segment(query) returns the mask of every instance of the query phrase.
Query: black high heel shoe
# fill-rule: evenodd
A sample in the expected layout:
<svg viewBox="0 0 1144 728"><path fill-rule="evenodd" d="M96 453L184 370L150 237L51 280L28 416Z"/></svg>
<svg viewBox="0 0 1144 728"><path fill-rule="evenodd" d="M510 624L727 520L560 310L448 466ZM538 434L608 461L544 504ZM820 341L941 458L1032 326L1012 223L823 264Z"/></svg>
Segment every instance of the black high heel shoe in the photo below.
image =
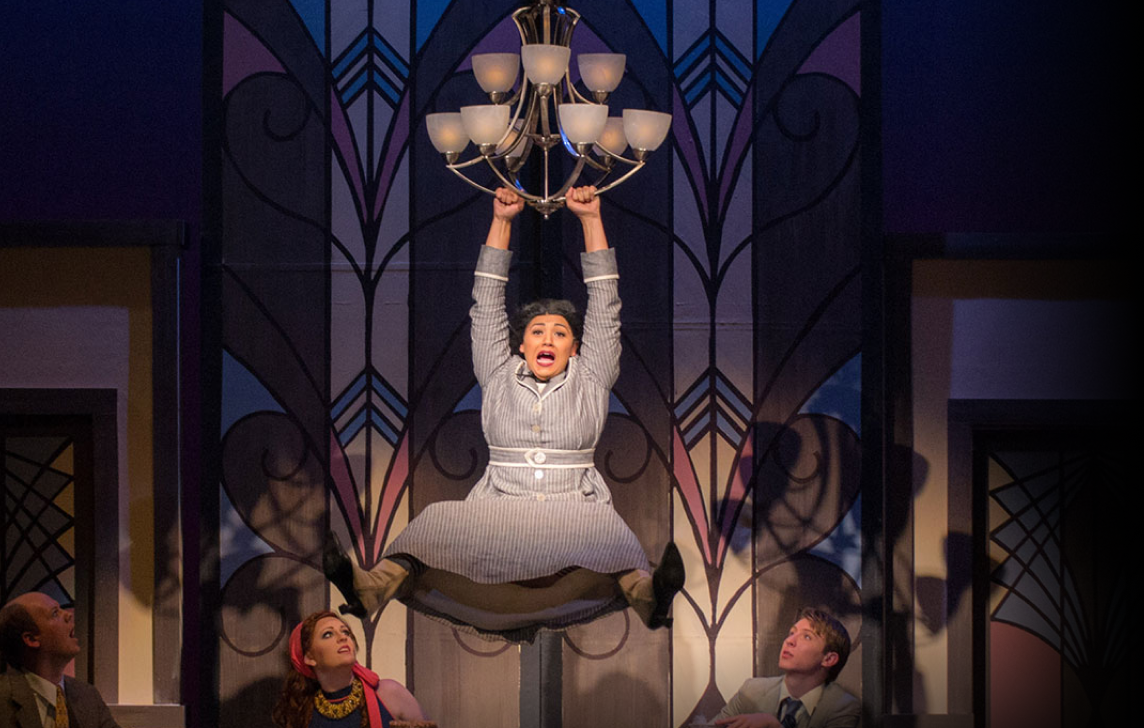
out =
<svg viewBox="0 0 1144 728"><path fill-rule="evenodd" d="M673 620L668 615L674 597L683 587L685 580L685 569L680 553L674 542L668 542L663 553L659 564L653 573L652 582L655 601L655 606L651 616L648 621L648 627L654 629L662 627L670 629Z"/></svg>
<svg viewBox="0 0 1144 728"><path fill-rule="evenodd" d="M324 575L338 590L345 600L345 604L340 606L339 611L343 614L349 614L364 620L369 615L354 589L353 570L351 562L344 552L336 535L332 531L327 533L323 543L322 560L322 567Z"/></svg>

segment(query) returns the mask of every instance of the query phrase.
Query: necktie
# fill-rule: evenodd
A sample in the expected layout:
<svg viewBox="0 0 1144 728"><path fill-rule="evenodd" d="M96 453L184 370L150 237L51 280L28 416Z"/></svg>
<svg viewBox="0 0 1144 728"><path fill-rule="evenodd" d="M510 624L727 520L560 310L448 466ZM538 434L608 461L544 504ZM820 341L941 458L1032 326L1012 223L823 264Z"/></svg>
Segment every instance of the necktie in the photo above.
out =
<svg viewBox="0 0 1144 728"><path fill-rule="evenodd" d="M55 709L55 728L69 728L69 724L67 708L64 693L61 687L57 686Z"/></svg>
<svg viewBox="0 0 1144 728"><path fill-rule="evenodd" d="M787 698L783 705L782 712L783 714L780 720L781 728L795 728L796 724L796 716L798 711L802 705L801 701L791 698Z"/></svg>

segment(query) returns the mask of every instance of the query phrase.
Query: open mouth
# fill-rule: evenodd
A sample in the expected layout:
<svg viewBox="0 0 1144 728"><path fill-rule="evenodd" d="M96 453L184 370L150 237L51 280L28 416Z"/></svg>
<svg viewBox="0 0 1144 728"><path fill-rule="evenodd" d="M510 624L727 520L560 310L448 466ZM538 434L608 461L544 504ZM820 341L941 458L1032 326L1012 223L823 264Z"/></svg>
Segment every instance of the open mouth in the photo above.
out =
<svg viewBox="0 0 1144 728"><path fill-rule="evenodd" d="M538 365L543 366L551 366L555 361L555 353L548 351L542 351L537 354L536 360Z"/></svg>

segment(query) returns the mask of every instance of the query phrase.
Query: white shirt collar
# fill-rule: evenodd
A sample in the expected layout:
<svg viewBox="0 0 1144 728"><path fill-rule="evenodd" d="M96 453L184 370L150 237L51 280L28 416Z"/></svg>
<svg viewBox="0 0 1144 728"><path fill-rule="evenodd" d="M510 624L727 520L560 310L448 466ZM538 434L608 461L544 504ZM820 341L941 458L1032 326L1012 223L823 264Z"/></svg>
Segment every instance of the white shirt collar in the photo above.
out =
<svg viewBox="0 0 1144 728"><path fill-rule="evenodd" d="M46 726L55 724L54 715L56 702L57 688L63 689L62 682L58 685L30 671L21 670L33 692L37 697L37 704L41 721Z"/></svg>
<svg viewBox="0 0 1144 728"><path fill-rule="evenodd" d="M825 682L808 691L799 700L809 716L813 714L823 694ZM783 700L791 696L784 677L780 690L779 702L781 706Z"/></svg>

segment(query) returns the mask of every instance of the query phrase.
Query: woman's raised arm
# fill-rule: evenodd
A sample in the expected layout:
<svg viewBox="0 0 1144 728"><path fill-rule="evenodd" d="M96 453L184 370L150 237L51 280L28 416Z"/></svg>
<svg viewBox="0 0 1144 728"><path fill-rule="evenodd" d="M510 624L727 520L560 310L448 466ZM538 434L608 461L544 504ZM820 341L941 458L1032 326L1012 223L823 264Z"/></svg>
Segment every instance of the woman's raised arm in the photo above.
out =
<svg viewBox="0 0 1144 728"><path fill-rule="evenodd" d="M508 251L512 221L523 208L525 202L511 189L499 188L493 203L493 217L485 244L479 254L473 292L474 304L470 310L472 341L472 353L474 373L482 387L497 369L512 357L509 347L509 326L505 306L505 286L507 282L511 255Z"/></svg>
<svg viewBox="0 0 1144 728"><path fill-rule="evenodd" d="M500 187L496 192L493 204L493 217L485 244L488 246L504 250L508 250L511 234L511 224L513 220L522 210L524 206L524 200L514 191L506 187Z"/></svg>
<svg viewBox="0 0 1144 728"><path fill-rule="evenodd" d="M566 198L567 207L580 220L584 235L585 252L580 256L588 295L588 303L584 318L583 338L579 350L580 360L589 377L608 389L613 386L619 373L620 343L620 300L618 294L618 275L614 251L609 248L600 213L600 201L595 188L590 186L571 189Z"/></svg>
<svg viewBox="0 0 1144 728"><path fill-rule="evenodd" d="M600 214L600 201L596 194L596 189L593 185L570 189L566 196L566 206L579 220L582 226L584 236L585 252L592 252L609 248Z"/></svg>

